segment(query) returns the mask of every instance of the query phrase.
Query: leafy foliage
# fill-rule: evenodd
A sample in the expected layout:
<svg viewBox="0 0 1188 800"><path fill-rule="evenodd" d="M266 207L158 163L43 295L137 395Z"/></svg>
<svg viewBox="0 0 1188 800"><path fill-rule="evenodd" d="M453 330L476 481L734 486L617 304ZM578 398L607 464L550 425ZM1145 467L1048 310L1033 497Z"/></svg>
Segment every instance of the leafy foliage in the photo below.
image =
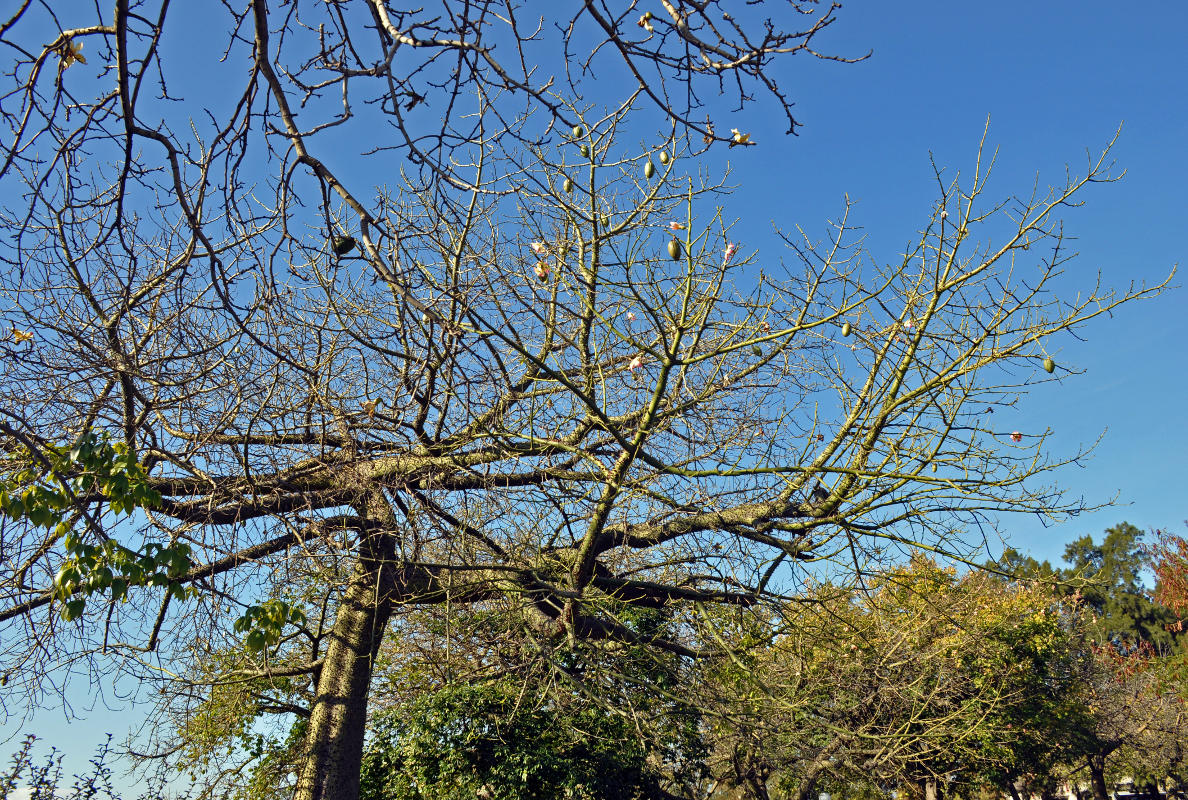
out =
<svg viewBox="0 0 1188 800"><path fill-rule="evenodd" d="M1104 639L1124 649L1144 641L1164 652L1174 647L1177 637L1170 629L1175 617L1154 601L1142 578L1142 570L1149 566L1149 554L1144 545L1144 532L1135 526L1124 522L1107 529L1100 544L1095 543L1092 536L1086 535L1075 540L1066 547L1064 560L1071 565L1065 575L1070 578L1083 578L1085 582L1079 589L1086 606L1098 618L1097 625Z"/></svg>
<svg viewBox="0 0 1188 800"><path fill-rule="evenodd" d="M23 445L11 450L4 461L7 470L0 480L0 512L12 519L24 519L36 526L57 529L64 535L83 503L102 498L115 513L128 513L137 508L152 508L161 501L160 493L150 487L144 468L123 442L111 442L107 434L86 431L70 447L48 444L35 448Z"/></svg>
<svg viewBox="0 0 1188 800"><path fill-rule="evenodd" d="M87 596L109 594L112 601L127 601L130 587L162 586L171 597L184 599L195 591L181 582L192 566L190 547L184 543L167 545L151 542L139 550L132 550L109 538L97 545L86 542L72 531L65 536L65 549L68 556L56 574L54 581L54 595L62 604L60 611L63 620L72 621L83 614Z"/></svg>
<svg viewBox="0 0 1188 800"><path fill-rule="evenodd" d="M1122 651L1145 644L1167 653L1176 647L1180 637L1175 629L1175 616L1157 601L1143 579L1143 570L1150 566L1150 554L1144 542L1144 533L1134 525L1123 522L1106 530L1104 538L1098 543L1088 534L1074 540L1065 547L1064 561L1068 566L1059 569L1009 548L1000 559L989 566L1023 580L1039 581L1050 587L1057 597L1075 601L1084 607L1099 639L1109 642ZM1164 578L1156 572L1161 584Z"/></svg>
<svg viewBox="0 0 1188 800"><path fill-rule="evenodd" d="M109 593L112 601L127 601L129 588L140 586L160 586L179 600L187 596L187 588L179 581L192 567L190 547L182 542L165 545L151 542L135 551L104 535L98 544L89 543L74 527L80 519L98 527L87 509L102 500L116 514L129 514L135 510L153 508L161 502L161 495L149 485L148 474L124 442L112 442L107 434L86 431L69 448L50 444L35 448L26 445L11 453L7 461L11 467L0 482L0 512L14 520L23 520L35 526L50 529L63 538L66 557L54 578L53 597L61 602L60 614L68 623L82 616L88 596Z"/></svg>
<svg viewBox="0 0 1188 800"><path fill-rule="evenodd" d="M244 643L249 652L258 653L279 643L285 626L289 624L300 625L306 621L306 616L300 608L288 602L278 599L270 599L258 605L249 606L234 626L234 632L244 633Z"/></svg>
<svg viewBox="0 0 1188 800"><path fill-rule="evenodd" d="M1061 733L1078 724L1076 698L1068 694L1076 673L1066 622L1045 590L1002 582L980 572L962 576L923 557L911 563L875 577L865 591L820 586L799 618L782 618L770 646L724 665L716 678L734 708L715 729L718 774L758 798L777 785L791 797L809 797L814 786L885 786L955 773L966 783L1001 782L1024 771L1044 770L1058 757ZM735 633L740 650L747 642Z"/></svg>
<svg viewBox="0 0 1188 800"><path fill-rule="evenodd" d="M598 706L562 711L548 701L541 701L508 680L478 685L447 687L413 703L411 707L386 714L376 721L372 740L363 761L360 797L365 800L543 800L561 798L604 800L662 797L658 775L648 761L647 752L622 718L607 714Z"/></svg>

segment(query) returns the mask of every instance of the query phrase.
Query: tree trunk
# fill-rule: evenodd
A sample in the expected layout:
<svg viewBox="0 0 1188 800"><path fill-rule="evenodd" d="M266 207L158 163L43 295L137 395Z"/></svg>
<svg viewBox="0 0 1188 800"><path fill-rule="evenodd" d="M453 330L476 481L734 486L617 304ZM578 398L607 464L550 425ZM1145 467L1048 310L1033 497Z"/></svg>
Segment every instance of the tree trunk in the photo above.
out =
<svg viewBox="0 0 1188 800"><path fill-rule="evenodd" d="M293 800L357 800L368 698L375 657L392 611L397 569L393 536L383 533L371 533L360 544L361 553L343 598L325 653L306 735L303 761Z"/></svg>
<svg viewBox="0 0 1188 800"><path fill-rule="evenodd" d="M925 782L924 792L925 800L938 800L938 782L933 778L928 778Z"/></svg>
<svg viewBox="0 0 1188 800"><path fill-rule="evenodd" d="M1110 800L1109 794L1104 776L1104 766L1105 758L1101 755L1092 755L1087 758L1090 777L1091 788L1093 792L1094 800Z"/></svg>
<svg viewBox="0 0 1188 800"><path fill-rule="evenodd" d="M1022 800L1019 792L1019 788L1015 779L1007 782L1007 789L1012 800Z"/></svg>

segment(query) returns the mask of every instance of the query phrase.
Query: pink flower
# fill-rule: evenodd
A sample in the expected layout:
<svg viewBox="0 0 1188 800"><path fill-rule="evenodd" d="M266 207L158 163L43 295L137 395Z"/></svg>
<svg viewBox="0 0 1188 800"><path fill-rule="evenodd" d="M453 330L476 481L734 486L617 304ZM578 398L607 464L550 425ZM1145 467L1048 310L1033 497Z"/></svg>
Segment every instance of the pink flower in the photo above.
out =
<svg viewBox="0 0 1188 800"><path fill-rule="evenodd" d="M642 367L642 354L634 357L629 364L629 370L633 372L641 367Z"/></svg>
<svg viewBox="0 0 1188 800"><path fill-rule="evenodd" d="M727 243L724 254L724 265L729 262L736 252L737 248L737 243Z"/></svg>
<svg viewBox="0 0 1188 800"><path fill-rule="evenodd" d="M545 242L535 241L529 244L530 249L537 255L542 255L548 250Z"/></svg>
<svg viewBox="0 0 1188 800"><path fill-rule="evenodd" d="M677 221L670 221L668 224L668 228L672 231L681 231L686 230L687 226L684 224Z"/></svg>
<svg viewBox="0 0 1188 800"><path fill-rule="evenodd" d="M1019 431L1015 431L1010 434L1011 441L1016 443L1021 442L1023 438L1023 434Z"/></svg>
<svg viewBox="0 0 1188 800"><path fill-rule="evenodd" d="M636 317L633 311L626 314L626 319L628 323L635 321Z"/></svg>
<svg viewBox="0 0 1188 800"><path fill-rule="evenodd" d="M544 261L538 261L534 267L533 271L537 278L542 280L547 278L549 274L549 267Z"/></svg>

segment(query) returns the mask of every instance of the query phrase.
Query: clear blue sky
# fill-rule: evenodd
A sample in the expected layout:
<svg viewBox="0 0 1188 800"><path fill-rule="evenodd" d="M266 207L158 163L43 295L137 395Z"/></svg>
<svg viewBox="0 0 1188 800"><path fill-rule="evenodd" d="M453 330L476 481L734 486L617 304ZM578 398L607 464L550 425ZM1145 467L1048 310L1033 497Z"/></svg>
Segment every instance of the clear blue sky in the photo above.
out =
<svg viewBox="0 0 1188 800"><path fill-rule="evenodd" d="M1118 184L1090 187L1084 208L1070 210L1066 218L1080 256L1068 269L1068 287L1091 289L1099 268L1105 284L1124 289L1131 281L1159 282L1185 255L1188 173L1188 51L1182 38L1188 27L1188 4L1168 2L1147 3L1139 14L1105 2L893 3L859 0L846 4L827 42L841 55L873 51L870 60L854 66L806 62L787 72L803 126L797 139L782 137L776 123L740 114L738 128L754 131L760 148L730 150L739 191L727 207L763 237L766 224L777 214L782 228L796 222L813 231L840 210L845 192L858 201L857 222L866 229L868 247L879 262L892 262L925 219L935 195L928 153L941 164L968 170L988 117L991 145L1001 148L990 200L1028 191L1038 174L1042 184L1062 182L1065 164L1083 172L1086 149L1100 150L1122 124L1122 136L1113 153L1127 177ZM1007 428L1032 432L1053 429L1052 452L1065 456L1105 435L1093 458L1060 474L1060 483L1095 504L1117 496L1119 505L1048 529L1033 517L1002 520L1012 544L1041 558L1060 559L1066 541L1126 520L1142 528L1185 528L1183 456L1188 450L1183 401L1188 378L1188 295L1178 288L1155 300L1138 303L1084 329L1085 343L1066 340L1056 359L1085 374L1039 389L1026 400Z"/></svg>
<svg viewBox="0 0 1188 800"><path fill-rule="evenodd" d="M804 124L798 138L785 137L771 106L758 105L725 126L751 131L760 147L727 151L739 190L727 205L728 216L740 217L745 245L761 247L774 219L787 229L798 223L813 231L841 209L844 193L860 201L856 215L876 259L891 262L926 216L934 195L928 153L940 163L967 169L988 116L991 121L990 142L1002 148L991 196L1027 191L1034 180L1060 182L1066 164L1082 168L1086 148L1098 149L1124 124L1115 156L1128 175L1120 184L1090 188L1086 205L1066 217L1081 256L1070 268L1070 284L1091 287L1099 268L1106 284L1123 288L1132 280L1160 281L1185 254L1188 171L1188 49L1184 45L1188 4L1166 0L1134 8L1095 0L987 3L851 1L821 46L847 55L873 51L870 60L852 67L797 58L784 64L782 79ZM1085 343L1067 343L1056 358L1085 374L1042 388L1022 405L1010 427L1031 432L1051 427L1057 456L1106 435L1092 460L1059 476L1063 484L1093 503L1117 496L1121 505L1050 529L1031 518L1003 520L1013 544L1041 558L1058 559L1067 540L1127 520L1143 528L1184 528L1183 458L1188 446L1182 406L1188 365L1188 294L1175 289L1159 299L1132 306L1085 330ZM64 728L61 711L45 710L29 729L68 750L72 769L81 770L105 730L121 737L140 720L131 712L108 712L99 707L83 723Z"/></svg>

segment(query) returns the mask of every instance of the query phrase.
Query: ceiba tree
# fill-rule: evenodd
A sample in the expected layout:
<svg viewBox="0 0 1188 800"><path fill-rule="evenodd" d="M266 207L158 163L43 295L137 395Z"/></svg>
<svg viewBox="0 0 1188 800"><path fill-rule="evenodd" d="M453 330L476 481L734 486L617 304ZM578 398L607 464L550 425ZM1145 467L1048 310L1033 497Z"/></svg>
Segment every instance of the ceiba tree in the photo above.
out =
<svg viewBox="0 0 1188 800"><path fill-rule="evenodd" d="M484 1L403 10L385 2L268 4L258 0L183 19L179 5L117 2L109 15L64 21L27 2L1 28L9 49L3 159L5 370L0 385L4 422L3 672L10 683L32 702L77 669L116 669L162 691L162 712L182 716L200 694L240 682L284 683L300 700L259 703L259 710L298 716L302 741L293 792L297 798L355 798L370 682L384 634L415 635L401 622L409 607L495 604L546 649L577 641L640 644L614 610L624 604L671 607L678 623L715 604L783 603L814 562L848 569L919 546L946 551L963 528L1000 511L1057 513L1077 509L1041 478L1060 463L1042 453L1043 431L1010 435L987 412L1058 368L1044 349L1050 338L1159 287L1087 292L1062 303L1050 291L1067 255L1056 213L1089 183L1110 179L1106 154L1050 193L1023 197L1005 213L981 203L989 171L980 158L966 181L937 174L937 200L905 255L866 265L844 215L822 240L784 235L785 253L739 251L695 167L729 145L753 147L749 134L693 119L705 84L733 86L741 102L758 86L789 111L769 64L812 46L836 8L782 10L769 25L763 3L723 18L717 4L671 3L650 19L586 2L565 19ZM690 658L719 648L692 624L645 644ZM582 100L583 78L609 68L628 76L622 98ZM662 129L645 148L626 148L615 133L651 112ZM560 43L570 65L547 71Z"/></svg>

